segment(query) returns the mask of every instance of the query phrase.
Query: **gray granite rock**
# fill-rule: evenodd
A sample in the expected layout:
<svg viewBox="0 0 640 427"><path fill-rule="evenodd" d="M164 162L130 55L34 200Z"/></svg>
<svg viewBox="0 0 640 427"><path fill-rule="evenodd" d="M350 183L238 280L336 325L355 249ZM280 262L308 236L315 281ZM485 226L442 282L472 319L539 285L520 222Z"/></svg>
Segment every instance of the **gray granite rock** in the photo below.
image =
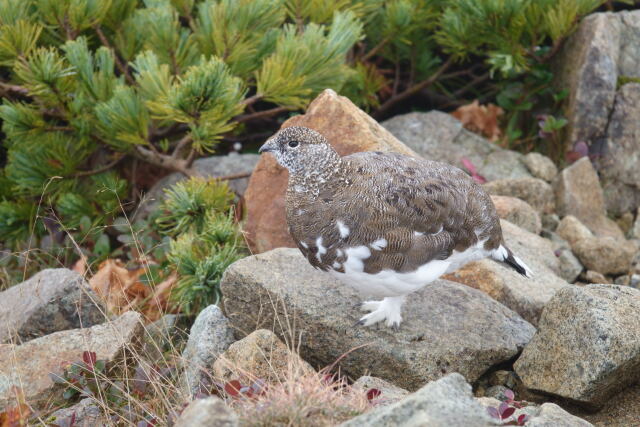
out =
<svg viewBox="0 0 640 427"><path fill-rule="evenodd" d="M622 86L617 93L613 110L607 130L607 151L600 168L607 210L611 213L618 216L628 211L635 211L640 205L640 143L640 83L629 83Z"/></svg>
<svg viewBox="0 0 640 427"><path fill-rule="evenodd" d="M557 167L550 158L539 153L535 152L530 152L524 156L522 160L525 165L533 176L533 177L542 179L548 182L552 182L558 173Z"/></svg>
<svg viewBox="0 0 640 427"><path fill-rule="evenodd" d="M229 321L223 314L218 306L211 305L200 312L192 326L187 343L182 355L184 370L183 386L185 394L193 396L200 391L201 386L206 387L210 385L210 377L208 373L216 359L235 341L233 331Z"/></svg>
<svg viewBox="0 0 640 427"><path fill-rule="evenodd" d="M565 280L570 283L574 283L578 277L584 269L584 267L580 261L570 249L562 249L557 250L560 269L558 275Z"/></svg>
<svg viewBox="0 0 640 427"><path fill-rule="evenodd" d="M516 420L522 415L528 416L525 426L548 427L588 427L593 425L585 420L569 413L554 403L543 403L542 405L530 404L521 408L517 408L513 415L509 419ZM500 400L490 397L477 398L478 402L488 408L491 407L496 408L501 404Z"/></svg>
<svg viewBox="0 0 640 427"><path fill-rule="evenodd" d="M90 398L86 398L75 404L69 407L57 410L46 419L46 425L64 427L68 426L81 427L91 427L103 425L108 425L108 421L102 412L95 399ZM70 422L73 418L73 423Z"/></svg>
<svg viewBox="0 0 640 427"><path fill-rule="evenodd" d="M513 151L505 150L476 134L464 129L462 123L449 114L435 110L426 113L416 112L396 116L382 123L385 128L417 153L426 159L446 162L464 169L461 159L468 158L477 169L480 175L484 176L489 181L502 178L515 178L530 177L531 175L522 161L523 155Z"/></svg>
<svg viewBox="0 0 640 427"><path fill-rule="evenodd" d="M620 52L620 22L610 13L595 13L582 20L577 30L565 43L554 61L555 83L558 89L568 89L569 93L566 102L566 116L568 120L568 146L578 141L593 142L605 136L605 131L614 101L618 75L618 63Z"/></svg>
<svg viewBox="0 0 640 427"><path fill-rule="evenodd" d="M499 217L516 225L534 234L540 234L542 226L539 214L526 202L520 199L514 197L500 196L493 195L491 197Z"/></svg>
<svg viewBox="0 0 640 427"><path fill-rule="evenodd" d="M22 388L27 402L34 408L39 408L51 399L61 398L61 387L54 383L49 373L61 375L65 364L82 360L83 351L94 351L98 360L107 360L107 370L123 364L123 360L129 352L138 350L143 330L143 320L139 313L131 311L123 314L115 320L88 328L60 331L30 341L21 345L6 344L0 346L0 413L4 408L15 405L14 386Z"/></svg>
<svg viewBox="0 0 640 427"><path fill-rule="evenodd" d="M581 287L567 287L559 291L546 306L538 326L538 331L514 365L515 369L527 388L563 397L589 407L599 407L614 395L640 379L640 307L640 291L628 287L598 284Z"/></svg>
<svg viewBox="0 0 640 427"><path fill-rule="evenodd" d="M215 396L210 396L205 398L192 401L184 410L180 416L176 421L174 427L234 427L239 426L238 417L221 399Z"/></svg>
<svg viewBox="0 0 640 427"><path fill-rule="evenodd" d="M58 331L96 325L105 321L105 308L103 303L91 289L80 275L68 269L47 269L38 273L26 281L10 288L0 293L0 344L9 342L18 343L23 342Z"/></svg>
<svg viewBox="0 0 640 427"><path fill-rule="evenodd" d="M569 284L558 275L563 271L550 241L518 227L502 219L501 224L505 241L508 247L532 269L533 277L529 278L520 275L511 268L487 259L467 264L445 277L449 280L455 281L480 290L516 312L535 326L545 305L558 290Z"/></svg>
<svg viewBox="0 0 640 427"><path fill-rule="evenodd" d="M370 374L414 391L427 381L439 378L449 372L459 372L472 382L491 366L514 356L533 334L534 328L518 315L475 289L440 279L411 295L403 309L403 322L398 333L387 327L373 328L353 326L363 314L354 306L363 300L355 291L324 272L313 269L297 249L281 248L245 258L231 265L224 274L221 284L225 311L237 332L242 335L261 328L275 329L275 333L285 340L293 333L301 336L300 353L303 358L317 367L324 367L333 363L346 353L351 353L340 361L340 371L353 377ZM367 347L355 351L351 350L363 345Z"/></svg>
<svg viewBox="0 0 640 427"><path fill-rule="evenodd" d="M452 373L436 381L430 382L419 390L396 403L390 405L377 408L343 423L340 427L367 427L426 426L440 427L459 426L471 427L501 425L498 421L491 418L484 407L473 397L471 387L459 373Z"/></svg>
<svg viewBox="0 0 640 427"><path fill-rule="evenodd" d="M517 179L498 179L483 185L484 189L490 194L494 195L515 197L523 200L533 207L539 214L546 214L553 213L555 204L553 190L551 186L546 182L537 178L519 178Z"/></svg>
<svg viewBox="0 0 640 427"><path fill-rule="evenodd" d="M557 214L561 217L572 215L579 220L597 236L602 237L608 236L616 238L624 238L623 232L616 223L607 217L603 193L598 176L588 157L584 157L562 171L554 182L554 190Z"/></svg>
<svg viewBox="0 0 640 427"><path fill-rule="evenodd" d="M364 394L368 393L370 390L375 389L380 392L379 396L372 400L376 406L381 405L388 405L400 400L410 393L406 390L396 386L380 378L370 376L366 375L361 377L352 384L352 389L360 392Z"/></svg>
<svg viewBox="0 0 640 427"><path fill-rule="evenodd" d="M624 239L618 239L611 237L597 237L585 226L576 218L572 216L566 216L560 223L557 230L559 236L568 241L574 254L577 256L582 264L589 269L604 274L624 274L630 271L632 267L632 260L638 249L633 243Z"/></svg>

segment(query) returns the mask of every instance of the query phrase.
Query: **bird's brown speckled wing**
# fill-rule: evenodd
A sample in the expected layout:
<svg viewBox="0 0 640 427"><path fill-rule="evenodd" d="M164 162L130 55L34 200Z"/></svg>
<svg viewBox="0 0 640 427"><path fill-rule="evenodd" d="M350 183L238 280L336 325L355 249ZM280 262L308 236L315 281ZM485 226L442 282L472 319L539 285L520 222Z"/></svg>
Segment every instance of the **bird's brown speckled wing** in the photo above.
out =
<svg viewBox="0 0 640 427"><path fill-rule="evenodd" d="M447 259L454 250L462 251L482 240L487 240L485 247L490 250L499 246L501 239L501 230L495 209L488 195L466 174L459 169L447 164L417 159L393 153L367 152L354 154L343 158L345 173L341 178L325 183L317 197L307 198L303 197L288 201L287 212L290 231L299 248L313 266L326 270L333 269L340 271L346 259L345 249L363 246L371 247L371 256L364 261L364 271L372 274L388 269L404 272L412 271L434 259Z"/></svg>

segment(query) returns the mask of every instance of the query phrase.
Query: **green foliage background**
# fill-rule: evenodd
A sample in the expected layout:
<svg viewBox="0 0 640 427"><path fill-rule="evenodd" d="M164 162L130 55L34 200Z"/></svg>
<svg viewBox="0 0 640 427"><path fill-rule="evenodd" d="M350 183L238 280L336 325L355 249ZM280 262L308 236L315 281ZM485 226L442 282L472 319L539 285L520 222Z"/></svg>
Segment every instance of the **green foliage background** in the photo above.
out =
<svg viewBox="0 0 640 427"><path fill-rule="evenodd" d="M114 248L115 235L89 232L97 227L110 227L117 217L134 210L139 194L126 173L141 164L193 176L192 160L216 150L219 143L258 127L267 119L303 109L320 91L330 87L382 118L411 96L426 91L450 106L466 99L497 100L507 111L510 139L535 138L537 129L524 127L535 112L534 104L557 109L559 95L549 91L550 72L547 63L578 23L580 17L604 4L599 0L120 0L3 0L0 4L0 83L3 157L0 172L0 243L14 250L38 247L49 251L57 233L69 233L98 260Z"/></svg>

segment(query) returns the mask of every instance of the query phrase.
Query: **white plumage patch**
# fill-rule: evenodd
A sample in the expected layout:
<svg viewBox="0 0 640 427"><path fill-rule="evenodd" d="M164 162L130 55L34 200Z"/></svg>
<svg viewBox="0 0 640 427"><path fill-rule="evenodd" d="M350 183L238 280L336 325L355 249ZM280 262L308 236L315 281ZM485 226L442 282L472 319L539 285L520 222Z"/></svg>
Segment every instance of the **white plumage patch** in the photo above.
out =
<svg viewBox="0 0 640 427"><path fill-rule="evenodd" d="M321 256L324 255L327 251L327 250L322 244L323 239L322 236L321 236L316 239L316 242L317 250L316 257L320 263L321 261L322 263Z"/></svg>
<svg viewBox="0 0 640 427"><path fill-rule="evenodd" d="M349 229L342 221L338 220L336 223L337 226L340 234L340 237L343 239L347 237L349 235L350 231Z"/></svg>
<svg viewBox="0 0 640 427"><path fill-rule="evenodd" d="M379 239L375 241L370 244L370 247L375 250L381 250L386 247L388 243L386 239L382 238Z"/></svg>

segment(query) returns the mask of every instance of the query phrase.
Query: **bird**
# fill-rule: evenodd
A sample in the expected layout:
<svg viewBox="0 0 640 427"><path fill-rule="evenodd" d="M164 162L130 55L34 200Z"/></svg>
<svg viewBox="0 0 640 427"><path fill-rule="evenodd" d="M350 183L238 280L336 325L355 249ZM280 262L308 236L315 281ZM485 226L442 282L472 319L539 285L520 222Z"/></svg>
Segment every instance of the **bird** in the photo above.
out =
<svg viewBox="0 0 640 427"><path fill-rule="evenodd" d="M371 299L359 305L365 314L356 324L367 326L382 322L397 331L402 321L402 306L408 295L428 285L444 274L452 272L470 262L488 258L505 264L524 276L532 277L531 269L506 246L495 206L486 191L465 172L452 165L391 152L369 151L340 156L323 135L312 129L300 126L291 126L279 130L259 148L259 153L270 153L289 174L286 195L286 219L289 231L296 245L312 266L335 276L343 283Z"/></svg>

